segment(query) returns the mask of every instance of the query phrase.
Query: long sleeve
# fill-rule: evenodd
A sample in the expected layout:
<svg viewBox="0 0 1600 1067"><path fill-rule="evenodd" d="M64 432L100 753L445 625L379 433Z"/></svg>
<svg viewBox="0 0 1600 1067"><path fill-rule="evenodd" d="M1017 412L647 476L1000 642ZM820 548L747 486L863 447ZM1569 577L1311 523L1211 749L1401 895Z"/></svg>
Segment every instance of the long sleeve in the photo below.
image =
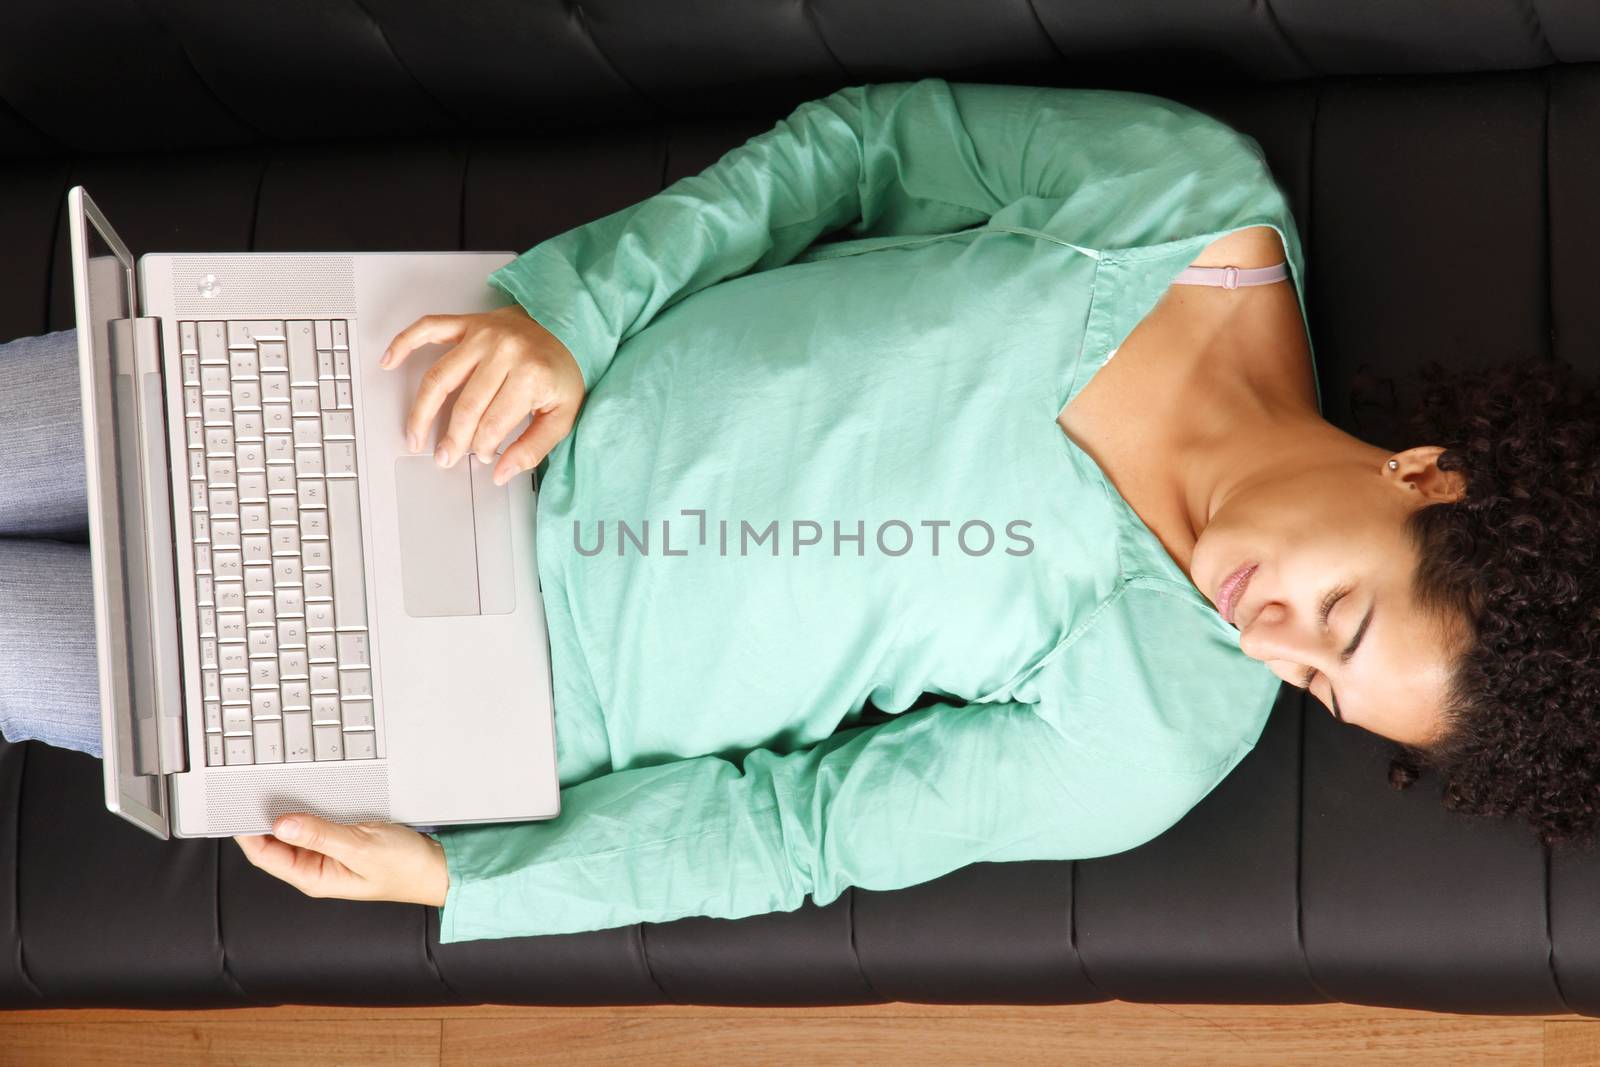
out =
<svg viewBox="0 0 1600 1067"><path fill-rule="evenodd" d="M946 234L976 226L1002 227L1096 248L1135 246L1186 237L1212 228L1233 201L1245 204L1271 176L1254 140L1195 110L1158 96L1122 91L960 83L931 79L850 87L801 105L775 127L727 153L702 173L680 179L652 197L543 241L488 277L572 351L589 388L606 371L618 347L674 302L728 277L790 263L818 237L844 227L851 237Z"/></svg>
<svg viewBox="0 0 1600 1067"><path fill-rule="evenodd" d="M1130 849L1162 833L1211 790L1253 746L1278 679L1236 650L1196 596L1185 600L1140 590L1117 594L1017 683L1016 700L932 705L876 725L853 727L793 753L751 750L740 766L712 755L607 773L563 789L561 816L546 822L467 826L439 831L451 880L441 919L441 942L583 931L701 915L729 918L798 908L808 893L819 906L833 902L849 885L886 891L927 881L974 862L1095 857Z"/></svg>

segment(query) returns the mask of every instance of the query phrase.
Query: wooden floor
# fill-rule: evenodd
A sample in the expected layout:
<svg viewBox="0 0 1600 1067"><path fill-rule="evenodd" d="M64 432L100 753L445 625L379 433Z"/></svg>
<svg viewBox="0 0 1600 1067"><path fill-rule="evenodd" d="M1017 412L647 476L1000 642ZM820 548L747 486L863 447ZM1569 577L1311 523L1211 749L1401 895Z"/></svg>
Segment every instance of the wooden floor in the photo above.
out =
<svg viewBox="0 0 1600 1067"><path fill-rule="evenodd" d="M646 1064L656 1067L732 1062L742 1066L859 1064L938 1067L989 1063L1128 1067L1215 1064L1239 1065L1403 1063L1410 1067L1438 1064L1548 1065L1600 1064L1600 1021L1580 1016L1487 1016L1440 1014L1333 1004L1279 1007L1115 1003L1053 1007L891 1005L780 1009L728 1008L672 1005L611 1008L483 1007L386 1009L297 1006L205 1012L144 1012L101 1010L0 1013L0 1066L149 1067L206 1064L310 1066L315 1065L519 1065Z"/></svg>

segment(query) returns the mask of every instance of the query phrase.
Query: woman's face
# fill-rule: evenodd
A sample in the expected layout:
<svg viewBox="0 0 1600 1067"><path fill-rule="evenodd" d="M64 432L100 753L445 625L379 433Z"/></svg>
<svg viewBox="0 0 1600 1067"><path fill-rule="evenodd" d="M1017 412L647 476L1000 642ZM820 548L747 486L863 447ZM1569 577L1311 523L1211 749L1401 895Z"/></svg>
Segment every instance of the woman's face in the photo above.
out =
<svg viewBox="0 0 1600 1067"><path fill-rule="evenodd" d="M1222 610L1220 587L1242 564L1259 564L1236 601L1233 622L1240 632L1240 650L1266 663L1279 677L1299 687L1311 669L1310 693L1345 721L1402 743L1425 745L1437 726L1453 645L1412 602L1410 587L1417 560L1402 528L1407 517L1419 507L1460 495L1460 475L1437 470L1438 447L1424 447L1393 454L1400 467L1346 455L1320 463L1312 461L1236 489L1196 540L1190 571L1197 586ZM1324 625L1319 612L1328 597L1335 598Z"/></svg>

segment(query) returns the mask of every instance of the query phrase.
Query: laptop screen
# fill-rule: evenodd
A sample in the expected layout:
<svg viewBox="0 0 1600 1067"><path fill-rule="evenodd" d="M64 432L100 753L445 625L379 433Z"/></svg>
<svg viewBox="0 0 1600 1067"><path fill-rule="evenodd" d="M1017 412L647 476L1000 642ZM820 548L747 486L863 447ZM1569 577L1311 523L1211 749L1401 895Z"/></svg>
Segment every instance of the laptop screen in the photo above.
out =
<svg viewBox="0 0 1600 1067"><path fill-rule="evenodd" d="M153 681L144 516L139 481L139 448L133 339L134 265L130 253L80 188L69 194L80 372L85 431L85 460L94 579L107 802L110 809L163 836L167 836L166 796L157 747L157 723Z"/></svg>

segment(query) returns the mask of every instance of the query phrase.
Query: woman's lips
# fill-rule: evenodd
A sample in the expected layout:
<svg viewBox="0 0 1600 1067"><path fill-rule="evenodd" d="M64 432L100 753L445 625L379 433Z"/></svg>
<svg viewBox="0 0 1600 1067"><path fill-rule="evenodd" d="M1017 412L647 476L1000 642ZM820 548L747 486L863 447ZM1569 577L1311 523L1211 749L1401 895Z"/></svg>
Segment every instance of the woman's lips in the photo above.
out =
<svg viewBox="0 0 1600 1067"><path fill-rule="evenodd" d="M1223 616L1228 623L1236 625L1234 612L1252 575L1259 565L1255 563L1249 563L1242 566L1228 577L1221 586L1218 596Z"/></svg>

